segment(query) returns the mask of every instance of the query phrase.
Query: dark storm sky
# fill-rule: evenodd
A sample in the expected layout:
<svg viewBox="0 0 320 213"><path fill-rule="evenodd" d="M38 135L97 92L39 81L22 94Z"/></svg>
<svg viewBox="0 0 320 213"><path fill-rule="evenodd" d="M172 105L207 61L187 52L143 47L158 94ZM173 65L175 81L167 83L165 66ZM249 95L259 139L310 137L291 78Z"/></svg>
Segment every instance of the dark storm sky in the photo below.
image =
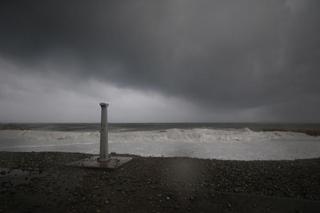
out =
<svg viewBox="0 0 320 213"><path fill-rule="evenodd" d="M282 122L320 122L320 12L320 1L316 0L160 0L156 1L146 0L103 1L93 0L17 1L9 0L0 2L0 122L49 122L72 121L96 121L98 114L98 101L110 101L111 120L118 122L161 122L188 121L237 122L241 121Z"/></svg>

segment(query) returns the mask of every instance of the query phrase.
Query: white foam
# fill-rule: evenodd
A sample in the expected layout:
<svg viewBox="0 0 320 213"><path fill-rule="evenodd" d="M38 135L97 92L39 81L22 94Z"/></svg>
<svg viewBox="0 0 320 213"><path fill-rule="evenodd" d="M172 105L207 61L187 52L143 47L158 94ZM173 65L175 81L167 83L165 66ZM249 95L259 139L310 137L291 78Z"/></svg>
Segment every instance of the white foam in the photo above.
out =
<svg viewBox="0 0 320 213"><path fill-rule="evenodd" d="M286 132L255 132L248 129L231 129L223 130L198 128L200 129L171 129L164 131L143 131L111 132L109 135L109 148L111 152L136 154L143 156L182 156L202 158L219 159L246 160L269 160L298 159L320 157L320 137L314 137L306 135L302 133ZM56 151L73 152L98 153L99 145L99 132L74 132L52 131L37 131L29 130L25 131L17 130L4 130L0 132L0 151Z"/></svg>

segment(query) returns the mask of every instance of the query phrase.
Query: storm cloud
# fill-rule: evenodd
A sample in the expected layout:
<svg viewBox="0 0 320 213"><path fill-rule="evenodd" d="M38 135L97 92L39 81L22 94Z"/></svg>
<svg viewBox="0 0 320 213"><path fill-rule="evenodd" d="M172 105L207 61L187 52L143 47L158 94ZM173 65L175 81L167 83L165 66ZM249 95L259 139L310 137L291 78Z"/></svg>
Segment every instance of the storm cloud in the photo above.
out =
<svg viewBox="0 0 320 213"><path fill-rule="evenodd" d="M118 103L132 108L139 99L134 99L131 91L144 97L140 104L141 110L140 115L149 110L150 114L140 121L173 121L170 117L178 121L284 121L314 122L320 120L320 86L319 82L320 54L320 2L316 0L199 0L175 0L153 1L148 0L122 1L78 1L72 0L42 1L1 1L0 6L0 67L1 71L0 114L2 119L9 120L10 103L18 96L18 86L25 85L23 90L28 89L39 97L48 97L45 102L51 102L62 87L66 92L59 96L61 106L70 97L65 95L70 92L78 93L87 100L97 101L106 97L112 102L123 95L123 100L133 100ZM39 99L28 96L25 101L32 112L33 104ZM159 110L153 100L171 105ZM114 120L127 121L120 111ZM60 109L55 114L64 114L66 110ZM121 94L109 92L121 90ZM101 94L97 90L108 92ZM131 121L140 120L132 117ZM159 116L154 117L152 111ZM179 114L182 109L183 115Z"/></svg>

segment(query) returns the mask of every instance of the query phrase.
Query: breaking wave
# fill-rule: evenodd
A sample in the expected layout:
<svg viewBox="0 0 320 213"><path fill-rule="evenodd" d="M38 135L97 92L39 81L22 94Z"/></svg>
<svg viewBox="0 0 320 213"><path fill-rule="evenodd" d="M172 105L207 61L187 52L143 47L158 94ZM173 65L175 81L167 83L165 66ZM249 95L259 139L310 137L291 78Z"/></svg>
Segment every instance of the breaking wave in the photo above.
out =
<svg viewBox="0 0 320 213"><path fill-rule="evenodd" d="M320 137L314 137L306 135L302 133L288 132L259 132L253 131L247 128L241 129L209 129L205 128L185 129L177 129L142 131L113 131L109 133L109 150L112 152L134 154L144 156L164 156L168 157L177 156L216 159L245 160L284 160L320 157ZM83 132L60 131L10 130L2 130L0 133L0 151L54 151L73 152L98 153L99 143L99 131Z"/></svg>

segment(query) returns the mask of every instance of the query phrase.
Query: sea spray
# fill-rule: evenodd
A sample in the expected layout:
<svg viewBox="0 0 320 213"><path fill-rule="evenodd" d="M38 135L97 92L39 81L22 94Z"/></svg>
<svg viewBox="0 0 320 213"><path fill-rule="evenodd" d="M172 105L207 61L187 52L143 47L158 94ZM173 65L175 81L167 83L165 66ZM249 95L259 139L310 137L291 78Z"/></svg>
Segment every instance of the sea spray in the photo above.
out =
<svg viewBox="0 0 320 213"><path fill-rule="evenodd" d="M247 128L237 129L215 129L205 128L183 129L174 128L165 130L133 131L111 131L109 142L111 152L136 154L144 156L179 156L214 159L251 160L270 160L295 159L320 157L320 137L313 137L302 133L288 132L281 132L275 131L271 132L253 131ZM56 151L69 152L98 153L99 139L99 131L93 131L82 132L66 131L21 130L20 130L0 130L0 151Z"/></svg>

